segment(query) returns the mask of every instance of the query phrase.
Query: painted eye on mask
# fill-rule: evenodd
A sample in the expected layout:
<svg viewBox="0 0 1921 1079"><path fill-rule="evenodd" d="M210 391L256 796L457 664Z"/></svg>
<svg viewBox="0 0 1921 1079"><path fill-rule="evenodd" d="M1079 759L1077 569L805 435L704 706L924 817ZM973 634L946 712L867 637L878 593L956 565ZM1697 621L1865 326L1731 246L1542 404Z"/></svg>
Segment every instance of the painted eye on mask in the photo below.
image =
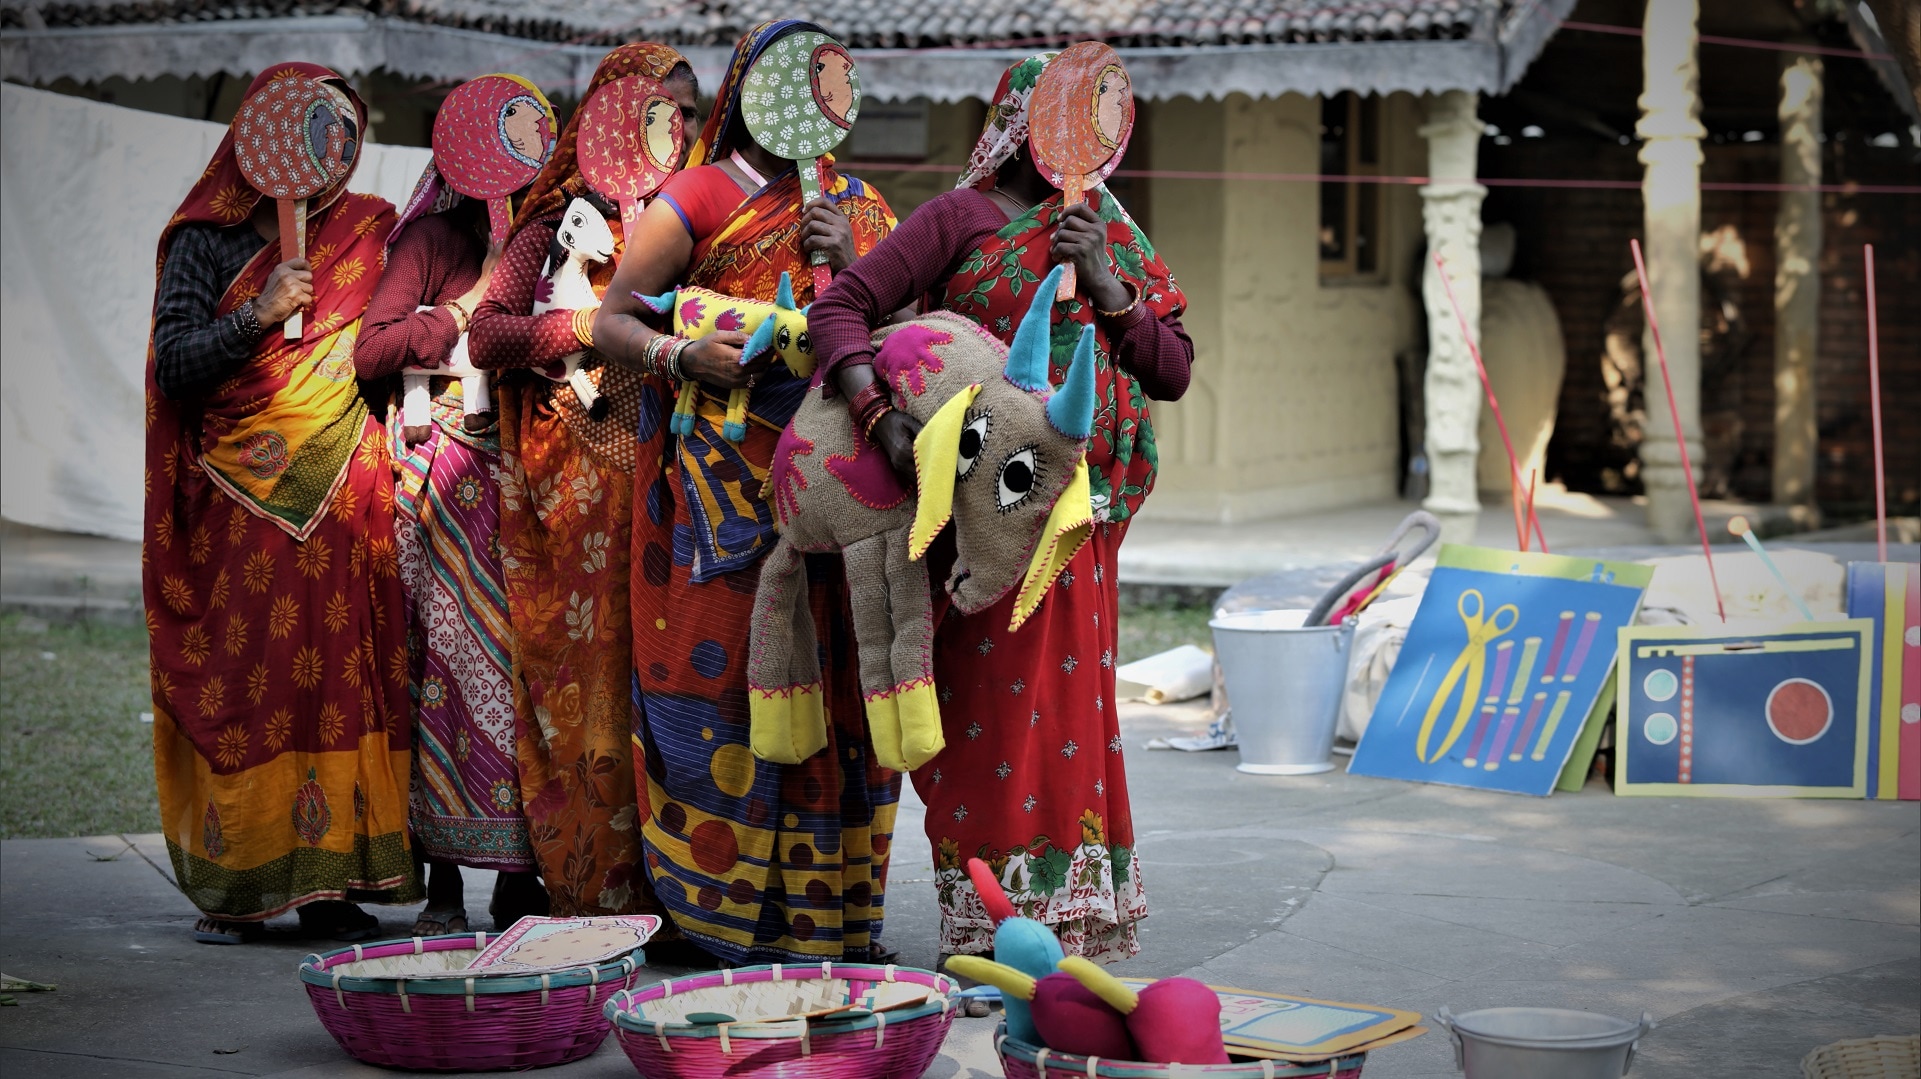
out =
<svg viewBox="0 0 1921 1079"><path fill-rule="evenodd" d="M977 465L989 427L989 414L983 414L970 421L963 429L959 438L957 460L957 479L966 479Z"/></svg>
<svg viewBox="0 0 1921 1079"><path fill-rule="evenodd" d="M1009 456L1000 469L997 496L999 509L1004 512L1012 509L1027 499L1035 484L1035 452L1030 446L1020 450Z"/></svg>

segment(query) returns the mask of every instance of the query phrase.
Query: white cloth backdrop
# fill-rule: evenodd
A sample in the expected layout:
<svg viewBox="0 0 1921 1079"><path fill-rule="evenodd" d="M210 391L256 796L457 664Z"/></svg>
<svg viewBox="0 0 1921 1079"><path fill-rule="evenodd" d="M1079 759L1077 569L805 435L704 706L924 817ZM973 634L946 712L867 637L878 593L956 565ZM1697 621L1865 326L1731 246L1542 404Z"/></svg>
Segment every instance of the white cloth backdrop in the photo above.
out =
<svg viewBox="0 0 1921 1079"><path fill-rule="evenodd" d="M0 517L45 528L138 540L141 532L144 440L144 367L155 281L154 260L159 233L217 148L225 126L123 108L5 83L0 89ZM428 149L368 144L351 188L402 203L431 156Z"/></svg>

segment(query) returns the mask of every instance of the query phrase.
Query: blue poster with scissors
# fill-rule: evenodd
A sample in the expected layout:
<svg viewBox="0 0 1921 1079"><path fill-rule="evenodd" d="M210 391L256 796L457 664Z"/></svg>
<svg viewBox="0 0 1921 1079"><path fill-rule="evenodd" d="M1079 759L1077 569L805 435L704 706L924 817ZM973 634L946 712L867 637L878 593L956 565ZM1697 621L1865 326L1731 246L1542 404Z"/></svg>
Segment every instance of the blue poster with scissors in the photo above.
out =
<svg viewBox="0 0 1921 1079"><path fill-rule="evenodd" d="M1609 563L1579 562L1587 576L1575 577L1576 559L1534 554L1481 552L1463 559L1461 549L1444 549L1392 672L1348 771L1358 774L1543 796L1550 795L1591 711L1613 676L1618 630L1632 622L1642 596L1641 580L1623 584Z"/></svg>

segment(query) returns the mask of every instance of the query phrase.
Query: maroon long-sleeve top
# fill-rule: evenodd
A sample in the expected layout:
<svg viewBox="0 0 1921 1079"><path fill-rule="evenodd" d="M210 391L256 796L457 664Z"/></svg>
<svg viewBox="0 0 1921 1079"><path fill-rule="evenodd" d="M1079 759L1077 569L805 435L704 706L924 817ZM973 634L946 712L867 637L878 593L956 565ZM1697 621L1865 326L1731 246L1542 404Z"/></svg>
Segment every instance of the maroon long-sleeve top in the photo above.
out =
<svg viewBox="0 0 1921 1079"><path fill-rule="evenodd" d="M396 373L406 366L439 366L446 362L461 332L453 314L441 305L463 296L479 279L486 253L485 241L457 211L427 216L410 223L388 253L387 267L369 302L354 349L354 362L360 380L376 380Z"/></svg>
<svg viewBox="0 0 1921 1079"><path fill-rule="evenodd" d="M872 363L871 333L894 312L945 285L972 251L1010 221L1001 208L982 192L967 187L941 194L923 205L869 253L835 276L832 284L808 310L809 333L825 370L822 385L827 394L835 393L834 374L843 363ZM1132 374L1150 399L1179 400L1189 385L1194 348L1177 316L1155 319L1145 305L1138 305L1120 318L1104 318L1113 355L1121 367Z"/></svg>
<svg viewBox="0 0 1921 1079"><path fill-rule="evenodd" d="M475 367L486 369L545 367L585 347L575 332L573 309L553 309L537 315L530 314L538 292L548 284L540 273L557 230L556 220L530 223L513 236L495 268L485 296L475 312L469 330L468 353Z"/></svg>

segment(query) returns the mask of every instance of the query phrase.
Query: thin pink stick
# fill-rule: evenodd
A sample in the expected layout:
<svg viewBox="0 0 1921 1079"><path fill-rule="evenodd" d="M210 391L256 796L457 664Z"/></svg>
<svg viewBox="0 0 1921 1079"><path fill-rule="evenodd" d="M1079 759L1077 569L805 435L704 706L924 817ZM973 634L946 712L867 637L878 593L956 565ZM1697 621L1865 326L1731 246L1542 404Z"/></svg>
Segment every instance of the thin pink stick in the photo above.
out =
<svg viewBox="0 0 1921 1079"><path fill-rule="evenodd" d="M1725 609L1712 559L1709 537L1705 526L1686 442L1685 434L1679 414L1652 299L1650 284L1638 239L1631 239L1630 243L1648 326L1655 347L1677 440L1680 458L1705 558L1721 621L1726 622Z"/></svg>
<svg viewBox="0 0 1921 1079"><path fill-rule="evenodd" d="M1521 509L1522 478L1507 426L1493 390L1474 336L1470 331L1463 311L1452 289L1441 253L1436 251L1433 258L1446 294L1455 313L1465 342L1476 368L1510 463L1510 496L1516 519L1517 545L1519 550L1525 552L1529 548L1527 523Z"/></svg>
<svg viewBox="0 0 1921 1079"><path fill-rule="evenodd" d="M1866 244L1864 249L1870 378L1870 392L1877 515L1878 561L1887 563L1887 522L1883 438L1878 366L1878 333L1874 249L1873 244Z"/></svg>

